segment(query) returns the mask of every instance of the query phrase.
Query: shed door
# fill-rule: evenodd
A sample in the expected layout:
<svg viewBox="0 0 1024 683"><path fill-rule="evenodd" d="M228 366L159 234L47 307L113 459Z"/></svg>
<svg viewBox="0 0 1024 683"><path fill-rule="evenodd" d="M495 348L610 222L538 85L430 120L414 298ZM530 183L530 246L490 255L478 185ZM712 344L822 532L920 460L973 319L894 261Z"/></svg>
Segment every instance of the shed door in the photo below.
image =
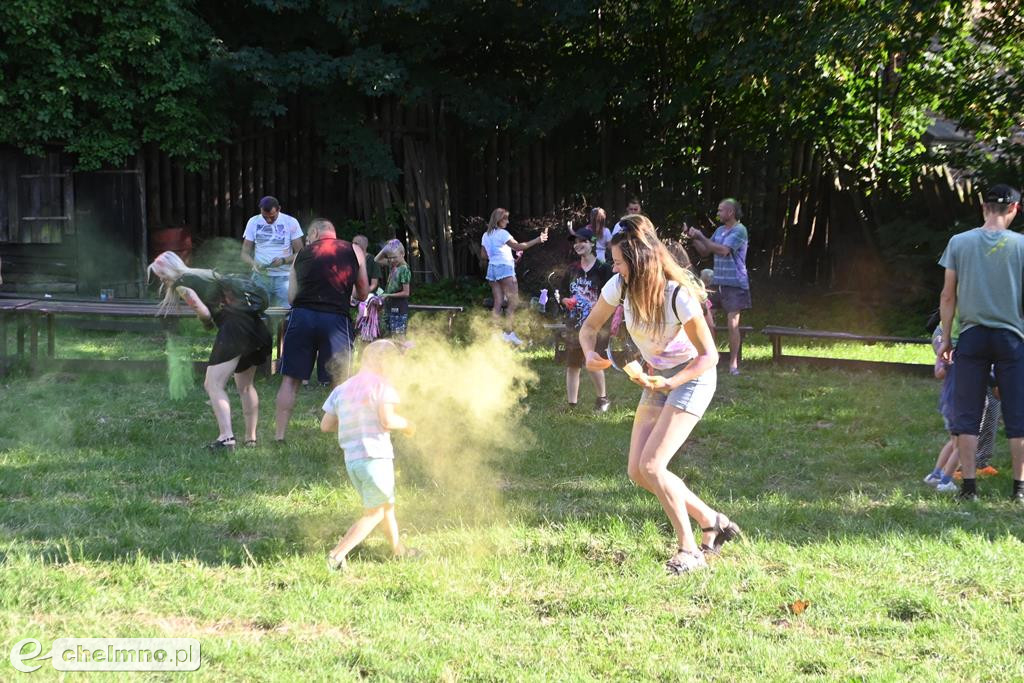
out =
<svg viewBox="0 0 1024 683"><path fill-rule="evenodd" d="M74 208L77 237L78 291L83 296L97 296L100 289L113 289L118 297L140 297L144 291L145 253L145 235L142 210L141 172L134 170L112 170L74 173Z"/></svg>

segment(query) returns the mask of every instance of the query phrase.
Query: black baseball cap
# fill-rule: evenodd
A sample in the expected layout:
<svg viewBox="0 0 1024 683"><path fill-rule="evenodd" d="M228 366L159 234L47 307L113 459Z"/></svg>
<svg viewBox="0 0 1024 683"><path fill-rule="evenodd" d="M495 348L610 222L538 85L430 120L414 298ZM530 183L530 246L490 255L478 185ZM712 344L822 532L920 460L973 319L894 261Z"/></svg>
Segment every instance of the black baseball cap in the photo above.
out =
<svg viewBox="0 0 1024 683"><path fill-rule="evenodd" d="M569 233L568 237L569 241L582 240L595 241L595 235L592 229L585 227L575 231L575 235Z"/></svg>
<svg viewBox="0 0 1024 683"><path fill-rule="evenodd" d="M1021 195L1019 191L1009 185L1003 184L997 184L988 189L984 195L984 203L1005 204L1019 203L1021 200Z"/></svg>

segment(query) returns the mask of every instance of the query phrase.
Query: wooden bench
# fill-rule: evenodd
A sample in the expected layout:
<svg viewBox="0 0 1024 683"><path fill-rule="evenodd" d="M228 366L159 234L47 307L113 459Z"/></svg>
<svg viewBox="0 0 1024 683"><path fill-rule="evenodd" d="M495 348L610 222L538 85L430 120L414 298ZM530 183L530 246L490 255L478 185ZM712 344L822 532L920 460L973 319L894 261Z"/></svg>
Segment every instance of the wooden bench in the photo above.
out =
<svg viewBox="0 0 1024 683"><path fill-rule="evenodd" d="M36 301L36 299L18 298L12 298L2 297L0 301L0 377L5 373L8 360L8 323L11 318L16 316L18 310ZM25 327L23 323L23 318L18 317L17 344L18 356L23 355L25 343Z"/></svg>
<svg viewBox="0 0 1024 683"><path fill-rule="evenodd" d="M170 308L165 315L157 316L158 307L156 303L139 301L133 302L118 301L114 302L102 302L47 299L37 299L17 308L16 312L23 320L27 318L29 329L29 357L34 368L38 363L39 351L38 341L40 322L45 320L47 339L46 357L50 360L50 369L84 370L109 367L111 361L95 359L64 359L57 361L55 357L56 335L56 320L57 316L131 318L146 318L158 321L167 329L175 329L179 319L193 317L194 313L188 306L180 305ZM125 369L162 369L166 367L166 361L154 361L135 360L115 362ZM19 354L24 353L19 338ZM196 363L196 367L204 367L206 363Z"/></svg>
<svg viewBox="0 0 1024 683"><path fill-rule="evenodd" d="M725 353L721 353L721 349L719 349L719 365L724 365L728 366L730 359L728 353L728 327L724 325L716 325L715 329L716 333L716 342L720 348L724 340L725 346ZM559 352L562 350L560 346L566 326L564 323L545 323L542 327L552 333L552 343L557 360ZM739 359L742 360L742 346L747 334L754 331L752 326L740 326L741 344L739 351Z"/></svg>
<svg viewBox="0 0 1024 683"><path fill-rule="evenodd" d="M175 330L179 319L194 317L194 312L186 306L178 305L169 309L166 315L157 315L158 307L157 303L138 300L105 302L50 299L24 299L0 298L0 359L6 359L6 324L10 315L17 315L19 328L18 353L23 356L26 321L28 329L30 362L35 366L39 358L39 328L44 321L46 328L46 356L50 361L50 367L74 370L102 368L113 361L86 359L64 359L57 361L55 356L57 317L74 320L79 327L122 330L131 327L123 324L106 325L100 318L139 318L148 319L147 329L153 322L165 329ZM280 358L282 339L281 325L290 309L270 307L266 312L274 331L278 362ZM448 328L450 333L456 315L465 309L460 306L439 306L410 304L410 311L448 312ZM163 361L115 361L122 367L129 369L163 369L167 364ZM194 366L199 370L205 367L205 362L196 361Z"/></svg>
<svg viewBox="0 0 1024 683"><path fill-rule="evenodd" d="M844 341L872 345L880 343L889 344L931 344L931 338L889 336L879 335L861 335L842 332L814 330L776 326L766 326L761 332L770 338L772 346L772 358L774 363L798 363L826 367L854 369L887 369L915 373L933 373L933 366L929 364L829 358L812 356L783 355L783 339L810 339L840 342Z"/></svg>

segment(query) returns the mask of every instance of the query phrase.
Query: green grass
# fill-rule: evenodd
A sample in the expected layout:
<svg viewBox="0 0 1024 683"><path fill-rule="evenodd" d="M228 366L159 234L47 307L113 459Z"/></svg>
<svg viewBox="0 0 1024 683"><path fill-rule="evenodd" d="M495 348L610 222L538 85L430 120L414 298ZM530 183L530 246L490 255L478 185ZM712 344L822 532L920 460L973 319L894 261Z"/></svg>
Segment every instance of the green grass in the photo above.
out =
<svg viewBox="0 0 1024 683"><path fill-rule="evenodd" d="M323 556L360 510L333 437L316 432L323 389L303 389L286 448L265 447L213 458L200 447L216 433L199 386L183 402L171 402L160 378L52 375L0 379L0 629L5 647L32 636L48 648L56 637L171 636L200 638L204 659L198 676L220 680L352 680L366 677L399 680L757 679L1004 680L1024 678L1024 518L1006 499L1009 485L1006 447L997 448L998 479L981 481L981 503L964 507L920 484L943 440L934 380L883 374L776 368L758 360L752 344L744 376L721 376L714 405L672 465L706 501L733 517L747 532L747 542L731 545L710 571L672 579L661 568L673 545L668 523L654 497L628 483L624 461L637 391L618 372L610 376L611 413L561 413L563 372L543 350L527 356L540 381L530 390L522 442L499 452L440 452L420 457L398 442L399 519L407 542L427 552L421 563L391 563L378 536L353 554L348 574L328 574ZM276 381L261 379L261 440L268 441ZM109 355L144 350L138 339L124 343ZM786 609L798 599L811 603L799 616ZM890 359L884 347L869 347L871 358ZM584 381L581 405L593 399ZM48 664L34 676L54 677Z"/></svg>

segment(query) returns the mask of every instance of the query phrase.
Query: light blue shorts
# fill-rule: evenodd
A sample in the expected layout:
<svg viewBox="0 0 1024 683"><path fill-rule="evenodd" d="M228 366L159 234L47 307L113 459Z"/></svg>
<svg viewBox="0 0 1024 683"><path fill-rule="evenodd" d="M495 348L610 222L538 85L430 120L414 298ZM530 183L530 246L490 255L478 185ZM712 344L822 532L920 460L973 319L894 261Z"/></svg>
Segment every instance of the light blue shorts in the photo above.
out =
<svg viewBox="0 0 1024 683"><path fill-rule="evenodd" d="M364 458L346 463L346 469L351 482L360 495L365 509L372 509L387 503L395 503L395 484L394 461L390 458Z"/></svg>
<svg viewBox="0 0 1024 683"><path fill-rule="evenodd" d="M717 385L717 367L712 367L703 374L668 393L644 389L639 404L661 408L667 404L698 417L702 417L709 405L714 395ZM656 370L654 374L666 377L671 377L686 367L689 363L664 370Z"/></svg>
<svg viewBox="0 0 1024 683"><path fill-rule="evenodd" d="M288 299L288 288L290 276L288 274L280 275L267 275L254 272L251 279L252 283L261 288L267 293L269 304L272 307L276 307L291 308Z"/></svg>
<svg viewBox="0 0 1024 683"><path fill-rule="evenodd" d="M486 277L487 281L499 281L510 277L515 278L515 270L514 266L508 265L489 263L487 270Z"/></svg>

